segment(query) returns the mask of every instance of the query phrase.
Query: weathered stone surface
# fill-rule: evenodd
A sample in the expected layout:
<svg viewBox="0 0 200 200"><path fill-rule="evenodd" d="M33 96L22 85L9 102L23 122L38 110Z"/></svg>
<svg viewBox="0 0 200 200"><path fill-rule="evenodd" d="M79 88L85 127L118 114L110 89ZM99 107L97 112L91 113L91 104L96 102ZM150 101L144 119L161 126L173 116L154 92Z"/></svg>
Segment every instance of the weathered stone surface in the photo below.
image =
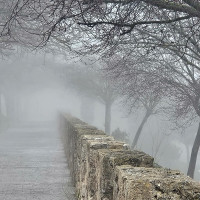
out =
<svg viewBox="0 0 200 200"><path fill-rule="evenodd" d="M60 127L65 148L66 155L69 162L69 166L71 173L72 179L76 186L76 184L78 184L79 175L80 167L80 159L81 161L80 155L81 151L80 150L81 144L80 139L82 135L106 135L104 132L99 130L95 127L91 126L84 122L78 119L71 116L72 115L66 115L66 114L60 116L60 122L62 127Z"/></svg>
<svg viewBox="0 0 200 200"><path fill-rule="evenodd" d="M113 137L108 136L103 132L69 115L62 115L60 118L61 123L60 127L71 174L75 186L78 199L83 200L166 200L200 200L200 185L177 171L167 170L155 164L152 157L142 152L136 151L130 151L130 148L124 142L115 141Z"/></svg>
<svg viewBox="0 0 200 200"><path fill-rule="evenodd" d="M97 190L98 192L98 198L96 199L113 199L113 189L114 175L114 171L116 166L125 165L137 166L137 167L141 166L142 167L153 167L153 158L150 156L142 152L136 151L125 150L107 149L103 149L98 151L98 155L96 161L97 169L99 169L96 174L97 178L98 186Z"/></svg>
<svg viewBox="0 0 200 200"><path fill-rule="evenodd" d="M98 148L105 148L105 144L110 141L114 140L113 138L105 135L82 135L79 139L79 147L77 148L78 150L78 160L76 161L80 162L77 164L79 165L78 174L77 184L77 188L79 195L82 199L87 199L88 193L88 179L89 173L91 169L90 168L89 162L90 156L90 152L88 149L88 143L90 143L92 141L97 142L98 146Z"/></svg>
<svg viewBox="0 0 200 200"><path fill-rule="evenodd" d="M81 168L80 175L80 183L79 187L80 191L80 195L82 199L96 199L97 187L96 169L100 168L99 167L96 162L96 158L98 153L97 150L100 149L111 149L109 148L116 149L128 149L127 145L122 142L118 142L114 140L114 138L109 136L103 135L94 136L94 135L86 135L81 137L81 142L82 148L81 153L81 159L80 170Z"/></svg>
<svg viewBox="0 0 200 200"><path fill-rule="evenodd" d="M178 171L161 168L155 168L133 167L128 165L126 166L120 166L116 167L115 173L115 177L113 199L118 200L132 200L130 199L139 200L200 200L200 184L194 181L190 178L185 176Z"/></svg>

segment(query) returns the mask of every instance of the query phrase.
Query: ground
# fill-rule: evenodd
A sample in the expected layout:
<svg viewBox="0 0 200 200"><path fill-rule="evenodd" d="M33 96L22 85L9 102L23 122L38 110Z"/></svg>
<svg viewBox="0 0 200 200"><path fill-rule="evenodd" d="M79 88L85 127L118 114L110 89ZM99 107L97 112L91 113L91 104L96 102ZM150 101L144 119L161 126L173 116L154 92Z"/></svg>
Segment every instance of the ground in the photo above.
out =
<svg viewBox="0 0 200 200"><path fill-rule="evenodd" d="M58 133L51 127L51 129L40 125L40 127L35 125L31 127L30 126L23 126L10 129L5 132L0 134L0 200L5 200L73 200L73 188L70 181L70 177L62 144Z"/></svg>

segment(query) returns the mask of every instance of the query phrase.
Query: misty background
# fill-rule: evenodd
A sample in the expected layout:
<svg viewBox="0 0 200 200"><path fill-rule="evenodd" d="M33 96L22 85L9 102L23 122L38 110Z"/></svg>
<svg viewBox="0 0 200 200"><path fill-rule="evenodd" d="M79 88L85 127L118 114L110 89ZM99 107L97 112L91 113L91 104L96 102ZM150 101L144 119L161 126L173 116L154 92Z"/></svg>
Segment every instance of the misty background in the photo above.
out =
<svg viewBox="0 0 200 200"><path fill-rule="evenodd" d="M59 112L67 112L80 119L103 130L106 128L105 119L105 99L99 95L101 91L98 86L99 83L107 86L107 82L103 82L99 76L100 72L96 69L101 68L102 63L86 57L77 59L70 55L58 55L49 53L42 51L36 52L25 52L27 51L14 54L5 59L0 59L0 90L1 132L7 132L10 128L33 123L41 123L56 124L57 118ZM198 124L194 123L189 127L183 131L180 129L174 129L170 121L163 114L150 116L145 124L136 147L138 149L147 153L155 158L155 162L164 167L180 170L186 174L187 170L193 143ZM131 145L137 130L142 120L145 112L142 108L131 112L124 102L122 95L118 94L116 88L114 94L112 92L111 120L110 131L108 126L107 128L116 139L125 141ZM195 174L195 179L200 181L200 160L198 156ZM91 81L98 80L98 84ZM109 87L109 92L113 89Z"/></svg>

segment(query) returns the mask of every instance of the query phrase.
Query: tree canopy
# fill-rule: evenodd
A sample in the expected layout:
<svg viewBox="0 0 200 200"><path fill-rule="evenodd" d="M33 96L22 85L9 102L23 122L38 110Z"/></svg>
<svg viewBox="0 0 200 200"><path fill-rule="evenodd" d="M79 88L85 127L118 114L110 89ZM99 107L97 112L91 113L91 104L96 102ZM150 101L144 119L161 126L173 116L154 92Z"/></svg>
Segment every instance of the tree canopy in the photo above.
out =
<svg viewBox="0 0 200 200"><path fill-rule="evenodd" d="M29 47L43 47L47 44L60 44L60 48L65 48L78 54L92 53L93 54L101 54L101 57L106 60L109 58L112 65L107 65L107 72L111 73L114 80L120 82L125 94L128 93L127 97L133 102L143 98L143 94L153 94L156 98L158 93L164 95L167 99L168 107L175 121L184 120L191 122L195 119L200 117L200 42L200 2L197 0L14 0L6 1L0 0L0 46L1 55L5 54L11 50L14 45L18 44ZM200 145L200 127L193 146L188 174L193 177L198 150Z"/></svg>

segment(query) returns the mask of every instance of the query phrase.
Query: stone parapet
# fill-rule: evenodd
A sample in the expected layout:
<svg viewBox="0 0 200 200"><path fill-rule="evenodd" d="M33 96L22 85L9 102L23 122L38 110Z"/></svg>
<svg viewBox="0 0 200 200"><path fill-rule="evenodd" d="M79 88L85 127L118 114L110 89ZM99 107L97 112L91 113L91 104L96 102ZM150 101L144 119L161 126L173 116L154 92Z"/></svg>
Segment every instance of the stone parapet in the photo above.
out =
<svg viewBox="0 0 200 200"><path fill-rule="evenodd" d="M170 199L185 200L200 199L200 184L185 176L179 172L162 168L155 168L152 157L140 151L131 151L128 145L122 142L116 141L112 136L107 136L104 132L99 130L95 127L89 125L74 117L64 114L66 115L60 115L60 129L62 134L62 138L71 174L76 190L77 198L81 200L149 200L153 199L166 200Z"/></svg>

